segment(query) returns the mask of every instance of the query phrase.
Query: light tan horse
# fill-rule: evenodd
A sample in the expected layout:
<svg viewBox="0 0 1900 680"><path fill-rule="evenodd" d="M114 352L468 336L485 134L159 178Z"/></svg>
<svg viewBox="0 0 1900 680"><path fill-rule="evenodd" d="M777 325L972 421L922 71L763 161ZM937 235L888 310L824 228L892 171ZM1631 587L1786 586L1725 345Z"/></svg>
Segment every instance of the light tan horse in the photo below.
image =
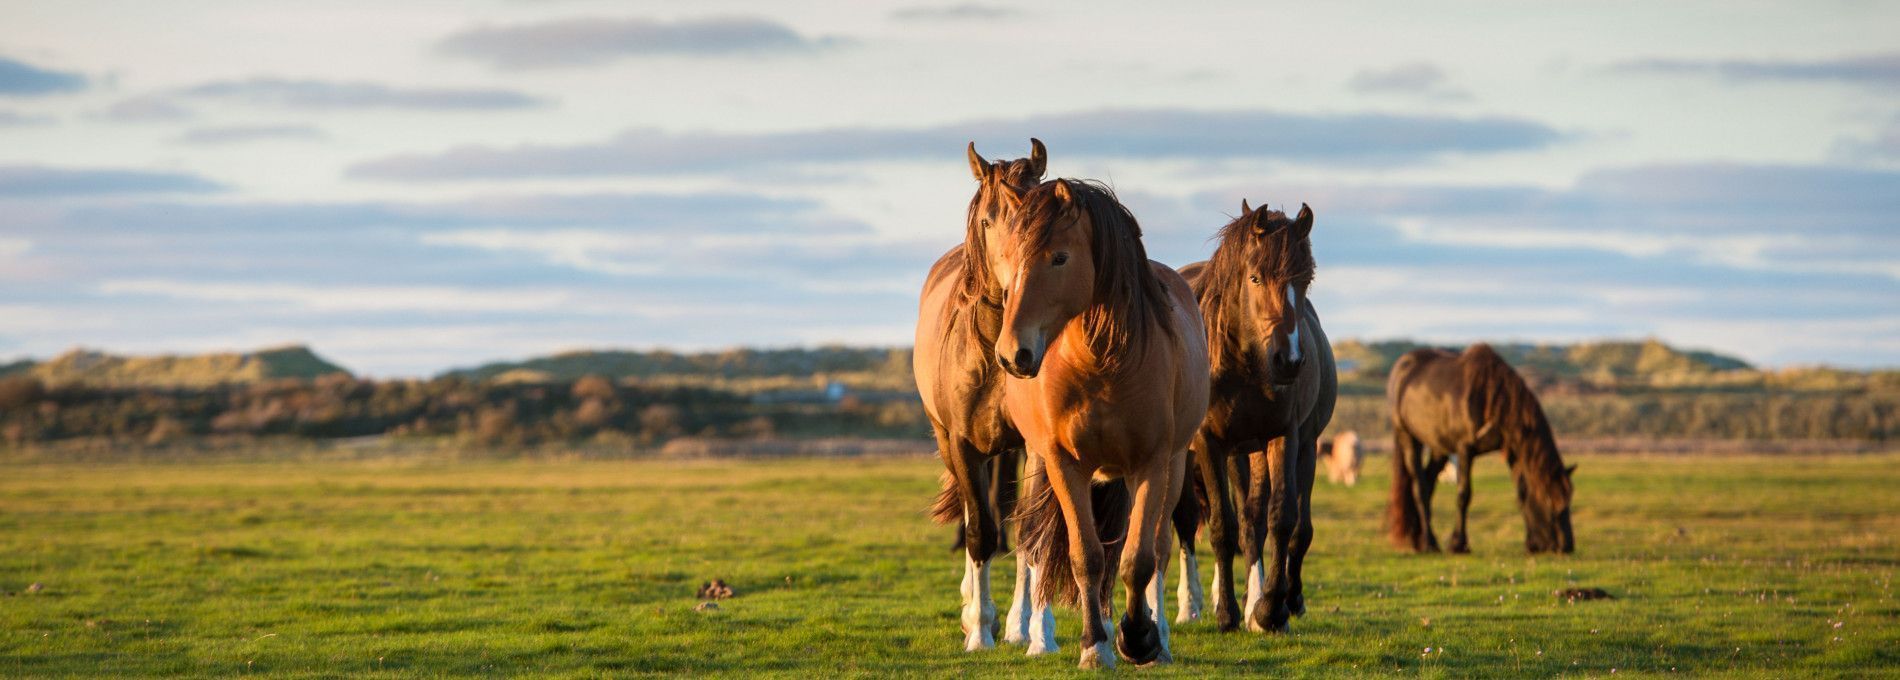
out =
<svg viewBox="0 0 1900 680"><path fill-rule="evenodd" d="M1147 259L1136 221L1105 186L1058 179L1032 189L991 250L992 266L1006 292L1002 330L994 347L998 363L1012 376L1005 383L1006 412L1023 434L1030 457L1040 462L1048 483L1025 497L1019 509L1021 557L1037 567L1037 599L1078 604L1084 615L1080 667L1112 666L1116 652L1135 664L1170 660L1165 619L1159 611L1171 536L1165 525L1185 480L1186 450L1206 412L1209 393L1205 336L1193 291L1173 269ZM1091 487L1094 480L1124 485L1133 498L1118 564L1128 603L1111 649L1108 635L1112 596Z"/></svg>
<svg viewBox="0 0 1900 680"><path fill-rule="evenodd" d="M979 185L967 212L965 241L942 256L929 273L921 299L913 356L914 376L946 467L942 492L932 513L940 523L961 522L965 562L960 621L968 652L993 647L996 612L990 593L989 561L1003 549L1002 520L1012 508L1015 496L1015 471L1021 437L1002 412L1002 372L995 366L993 346L1002 320L1002 291L989 271L985 243L1020 202L1021 194L1039 182L1046 167L1046 152L1041 142L1033 139L1030 158L990 163L978 155L973 142L967 150L971 169ZM1041 630L1032 631L1024 614L1014 610L1010 639L1018 643L1033 632L1036 640L1053 640L1053 618L1045 607L1035 622ZM1029 575L1018 569L1018 603L1027 600Z"/></svg>
<svg viewBox="0 0 1900 680"><path fill-rule="evenodd" d="M1335 436L1331 442L1322 443L1320 454L1330 482L1350 487L1356 485L1361 465L1361 457L1358 445L1359 439L1355 431L1346 431Z"/></svg>

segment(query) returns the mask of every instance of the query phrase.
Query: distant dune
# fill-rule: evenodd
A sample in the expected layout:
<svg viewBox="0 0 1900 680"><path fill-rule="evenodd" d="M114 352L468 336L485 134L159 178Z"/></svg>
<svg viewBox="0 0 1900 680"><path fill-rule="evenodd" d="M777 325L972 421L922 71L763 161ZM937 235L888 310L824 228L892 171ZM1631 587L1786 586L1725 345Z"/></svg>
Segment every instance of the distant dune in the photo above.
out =
<svg viewBox="0 0 1900 680"><path fill-rule="evenodd" d="M336 374L348 375L348 371L322 358L306 347L293 345L240 353L218 353L194 355L120 356L77 348L46 362L21 362L0 367L0 375L21 374L35 378L48 385L76 384L117 387L204 387L229 384L246 384L282 379L309 379Z"/></svg>

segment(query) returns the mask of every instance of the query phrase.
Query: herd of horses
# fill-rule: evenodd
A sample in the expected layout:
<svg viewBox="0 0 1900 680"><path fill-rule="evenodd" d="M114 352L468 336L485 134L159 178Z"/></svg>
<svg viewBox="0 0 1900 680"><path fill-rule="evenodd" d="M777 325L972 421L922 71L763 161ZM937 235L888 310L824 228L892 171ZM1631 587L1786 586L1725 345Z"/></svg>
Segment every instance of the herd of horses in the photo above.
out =
<svg viewBox="0 0 1900 680"><path fill-rule="evenodd" d="M1070 179L1044 180L1048 152L1039 140L1025 159L989 161L967 148L977 188L967 213L965 238L932 266L922 293L913 368L946 470L933 514L939 522L957 523L965 563L960 620L967 651L992 648L996 632L1035 655L1058 651L1052 606L1069 604L1082 612L1081 667L1171 662L1167 617L1162 612L1167 568L1179 541L1180 577L1175 624L1202 619L1206 595L1199 582L1195 542L1204 527L1213 555L1213 617L1219 630L1281 632L1307 609L1301 567L1314 538L1311 501L1321 436L1331 419L1338 387L1335 357L1308 292L1317 271L1310 240L1315 214L1304 204L1296 215L1249 205L1216 233L1212 258L1175 269L1147 258L1138 221L1105 185ZM1393 493L1386 520L1392 541L1411 551L1437 551L1429 507L1440 470L1455 457L1459 471L1459 519L1449 549L1465 552L1471 459L1501 449L1512 468L1531 552L1571 552L1570 481L1535 395L1497 353L1480 343L1461 353L1420 350L1396 362L1388 386L1394 432ZM1000 623L991 594L989 564L1006 551L1005 520L1017 525L1017 571L1011 606ZM1245 606L1235 595L1235 555L1245 567ZM1118 575L1126 599L1117 622L1113 600Z"/></svg>

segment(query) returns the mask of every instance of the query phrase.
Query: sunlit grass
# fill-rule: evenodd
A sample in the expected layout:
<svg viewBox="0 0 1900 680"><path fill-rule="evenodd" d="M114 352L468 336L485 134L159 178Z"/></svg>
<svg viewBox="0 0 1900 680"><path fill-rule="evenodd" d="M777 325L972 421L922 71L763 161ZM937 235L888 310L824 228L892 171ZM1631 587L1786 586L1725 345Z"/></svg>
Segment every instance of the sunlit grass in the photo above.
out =
<svg viewBox="0 0 1900 680"><path fill-rule="evenodd" d="M1012 648L965 655L955 621L960 561L948 551L949 535L921 515L936 486L932 460L811 460L772 462L463 462L386 460L196 465L6 465L0 473L0 676L265 674L298 676L613 675L685 672L757 675L1042 674L1074 672L1076 618L1063 611L1060 655L1029 660ZM1446 677L1708 672L1766 676L1891 672L1900 661L1900 611L1892 587L1900 550L1900 455L1844 457L1582 457L1575 514L1579 553L1570 557L1528 557L1500 460L1479 460L1471 556L1409 556L1390 551L1379 534L1384 459L1373 459L1360 486L1317 489L1317 540L1308 567L1311 610L1286 637L1214 633L1207 622L1174 628L1176 665L1158 673L1420 674ZM711 612L694 612L697 585L723 577L740 593ZM1604 588L1615 600L1567 603L1551 593L1571 586ZM1007 558L997 568L999 602L1012 568ZM1441 535L1449 532L1449 493L1439 511Z"/></svg>

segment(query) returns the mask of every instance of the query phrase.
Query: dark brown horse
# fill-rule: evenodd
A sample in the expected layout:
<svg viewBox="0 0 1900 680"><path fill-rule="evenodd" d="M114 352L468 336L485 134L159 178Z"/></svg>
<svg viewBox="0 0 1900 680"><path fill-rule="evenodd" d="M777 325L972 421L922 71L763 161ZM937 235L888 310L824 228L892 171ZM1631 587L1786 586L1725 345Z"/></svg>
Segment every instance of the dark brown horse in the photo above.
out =
<svg viewBox="0 0 1900 680"><path fill-rule="evenodd" d="M1387 390L1394 431L1393 482L1386 523L1390 538L1398 547L1420 552L1440 550L1431 525L1431 502L1440 472L1453 455L1458 459L1459 516L1449 549L1455 553L1469 552L1466 522L1471 493L1470 463L1478 454L1502 450L1511 469L1527 531L1526 547L1530 553L1574 551L1574 539L1570 518L1573 467L1564 467L1550 425L1535 395L1516 371L1489 346L1479 343L1458 354L1442 350L1417 350L1400 357L1391 370Z"/></svg>
<svg viewBox="0 0 1900 680"><path fill-rule="evenodd" d="M1169 660L1166 618L1159 613L1171 538L1165 524L1185 479L1186 449L1207 410L1207 345L1191 288L1174 270L1146 258L1138 223L1104 186L1058 179L1032 189L992 250L992 267L1007 292L1002 329L995 346L996 361L1011 375L1004 386L1008 418L1022 431L1030 457L1041 465L1047 484L1026 496L1020 509L1020 554L1037 569L1037 600L1079 604L1083 617L1081 667L1112 666L1116 653L1136 664ZM1111 591L1105 549L1098 531L1093 481L1126 487L1132 500L1118 562L1128 602L1110 648Z"/></svg>
<svg viewBox="0 0 1900 680"><path fill-rule="evenodd" d="M1193 574L1195 520L1203 508L1215 557L1216 620L1220 631L1237 630L1240 616L1231 572L1234 553L1242 550L1248 565L1247 625L1251 630L1284 631L1290 616L1304 613L1302 562L1312 540L1311 504L1319 436L1330 422L1337 394L1336 366L1327 336L1307 295L1316 270L1309 237L1315 217L1305 205L1296 217L1264 208L1253 210L1243 200L1241 215L1219 231L1216 251L1208 261L1190 264L1181 271L1194 287L1209 339L1211 401L1193 446L1198 498L1178 505L1174 525L1181 537L1183 574ZM1199 616L1198 588L1182 588L1179 621ZM1229 491L1229 475L1240 478L1238 518Z"/></svg>
<svg viewBox="0 0 1900 680"><path fill-rule="evenodd" d="M992 647L996 614L989 587L989 560L1005 549L1001 521L1013 510L1021 437L1002 412L1002 372L995 367L993 347L1001 324L1003 292L988 268L987 241L1019 203L1023 193L1040 181L1046 167L1046 152L1040 141L1033 140L1030 158L989 163L970 144L967 157L979 186L967 212L965 241L942 256L931 270L922 293L913 360L914 375L946 468L941 493L932 513L940 523L960 522L967 567L961 588L961 623L968 651ZM1019 575L1018 591L1027 591L1027 577Z"/></svg>

